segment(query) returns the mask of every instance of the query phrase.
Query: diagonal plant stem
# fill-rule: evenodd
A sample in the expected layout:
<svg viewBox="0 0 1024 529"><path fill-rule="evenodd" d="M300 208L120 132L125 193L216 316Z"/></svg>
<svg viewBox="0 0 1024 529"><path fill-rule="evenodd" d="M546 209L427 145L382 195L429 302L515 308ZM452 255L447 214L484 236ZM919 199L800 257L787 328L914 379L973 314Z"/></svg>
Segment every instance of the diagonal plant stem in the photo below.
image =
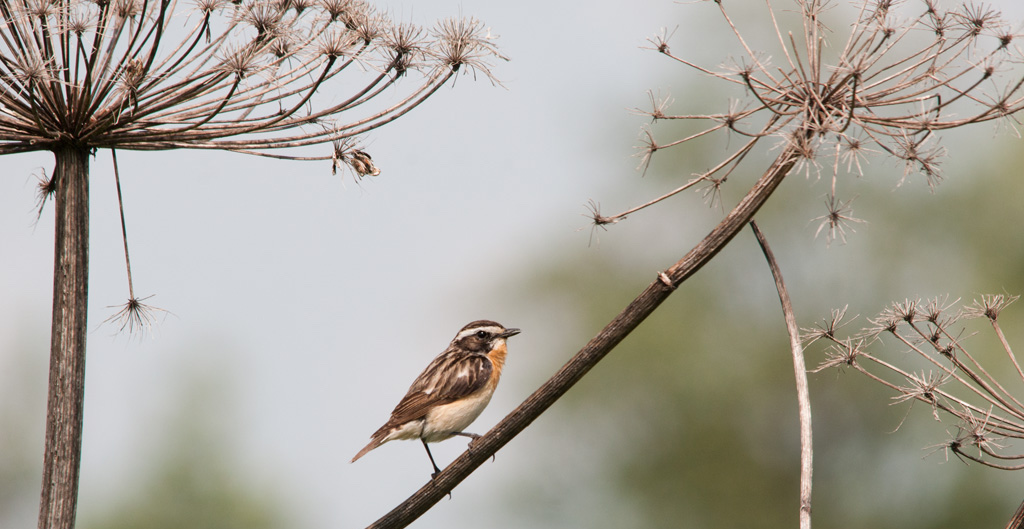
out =
<svg viewBox="0 0 1024 529"><path fill-rule="evenodd" d="M811 502L813 463L813 451L811 409L806 365L793 307L779 267L766 239L754 220L750 220L750 225L765 255L775 281L783 311L791 346L796 384L800 425L801 443L800 504L799 517L800 529L811 529Z"/></svg>
<svg viewBox="0 0 1024 529"><path fill-rule="evenodd" d="M1005 529L1020 529L1024 528L1024 501L1018 508L1014 515L1008 523Z"/></svg>
<svg viewBox="0 0 1024 529"><path fill-rule="evenodd" d="M471 447L434 478L415 493L368 527L372 529L391 529L405 527L423 514L550 407L670 296L678 286L711 260L752 218L801 158L796 149L791 144L785 147L769 168L728 215L700 242L679 261L667 270L658 274L657 278L558 371L521 404L486 434L472 443Z"/></svg>

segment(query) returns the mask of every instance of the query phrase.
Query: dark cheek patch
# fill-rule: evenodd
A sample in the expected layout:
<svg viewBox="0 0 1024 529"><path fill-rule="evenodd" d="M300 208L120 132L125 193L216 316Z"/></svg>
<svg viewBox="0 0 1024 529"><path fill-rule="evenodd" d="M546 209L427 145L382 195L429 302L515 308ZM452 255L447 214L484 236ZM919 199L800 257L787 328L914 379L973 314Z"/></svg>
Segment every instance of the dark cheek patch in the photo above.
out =
<svg viewBox="0 0 1024 529"><path fill-rule="evenodd" d="M479 352L487 350L487 342L480 339L474 336L470 336L463 339L459 344L465 349L472 352Z"/></svg>

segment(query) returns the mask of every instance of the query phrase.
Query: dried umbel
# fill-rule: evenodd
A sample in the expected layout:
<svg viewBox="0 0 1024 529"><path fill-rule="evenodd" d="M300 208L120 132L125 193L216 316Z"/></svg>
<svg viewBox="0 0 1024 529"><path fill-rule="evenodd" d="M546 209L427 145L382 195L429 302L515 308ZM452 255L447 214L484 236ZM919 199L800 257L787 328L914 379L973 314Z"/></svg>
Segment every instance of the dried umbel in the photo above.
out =
<svg viewBox="0 0 1024 529"><path fill-rule="evenodd" d="M54 149L59 146L144 150L195 148L261 153L347 139L386 124L414 108L460 70L479 71L490 77L489 62L501 57L478 20L443 21L431 32L409 24L396 24L359 0L263 0L241 1L199 0L193 4L166 0L2 0L0 10L0 154ZM318 156L300 156L305 159L333 159L328 148Z"/></svg>
<svg viewBox="0 0 1024 529"><path fill-rule="evenodd" d="M937 138L939 131L997 119L1016 131L1013 114L1024 107L1023 76L1015 70L1024 58L1016 32L997 12L982 3L968 2L945 8L934 0L861 0L852 9L845 3L825 0L763 1L763 12L756 13L757 23L768 21L774 29L774 39L755 43L748 39L728 12L737 2L715 1L727 30L734 34L740 54L716 70L700 66L676 54L669 45L670 33L664 32L650 40L651 49L734 88L737 98L722 102L722 113L674 114L668 110L674 101L668 95L651 95L651 107L638 111L655 121L678 120L700 124L698 131L681 138L660 141L650 127L643 128L639 156L645 170L655 152L686 143L708 140L713 133L728 135L732 145L738 137L741 144L711 168L697 174L684 185L644 205L611 216L593 215L596 223L607 224L697 185L714 204L721 188L752 149L764 142L781 151L779 158L796 157L793 169L811 175L831 174L832 184L818 233L824 233L827 240L843 239L854 222L850 198L839 198L838 183L842 177L863 175L865 159L874 154L895 158L903 167L903 179L921 174L930 187L941 181L940 164L946 151ZM826 11L835 24L849 33L835 32L825 25ZM799 27L786 25L799 15Z"/></svg>
<svg viewBox="0 0 1024 529"><path fill-rule="evenodd" d="M1017 396L1024 385L1024 372L999 324L999 315L1018 297L1001 295L986 295L960 308L945 298L897 301L870 320L870 327L845 337L838 336L845 319L845 310L833 311L832 317L816 327L803 330L803 338L808 343L820 341L826 344L826 357L817 370L836 368L860 373L895 392L892 403L919 402L929 407L934 419L951 418L957 423L948 440L938 446L961 458L999 469L1010 470L1024 469L1024 406ZM985 320L1000 344L1007 369L1001 369L998 356L981 354L977 349L969 350L964 330L969 320Z"/></svg>

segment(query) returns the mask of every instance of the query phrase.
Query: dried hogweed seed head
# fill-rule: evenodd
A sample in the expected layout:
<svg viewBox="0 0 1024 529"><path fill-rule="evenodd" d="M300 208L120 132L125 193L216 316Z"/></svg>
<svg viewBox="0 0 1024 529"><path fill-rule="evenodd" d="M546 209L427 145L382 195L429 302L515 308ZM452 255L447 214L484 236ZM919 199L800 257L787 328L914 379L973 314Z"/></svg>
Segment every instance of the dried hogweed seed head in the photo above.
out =
<svg viewBox="0 0 1024 529"><path fill-rule="evenodd" d="M833 341L837 341L836 336L836 331L847 323L842 323L846 316L848 306L841 309L832 309L830 319L826 320L812 328L801 328L800 340L805 346L823 338Z"/></svg>
<svg viewBox="0 0 1024 529"><path fill-rule="evenodd" d="M962 337L967 329L955 331L950 328L961 316L993 319L998 311L1010 302L1007 297L986 295L957 311L953 310L960 300L950 302L948 296L935 297L924 302L907 300L893 303L872 321L892 332L892 340L875 339L879 327L870 330L867 343L851 346L852 339L840 340L820 330L809 333L813 338L826 337L834 345L824 352L825 358L818 369L856 365L856 371L896 393L892 398L894 404L923 402L929 405L933 419L942 420L952 416L959 424L951 439L939 446L950 450L962 459L1005 470L1024 470L1024 453L1010 451L1013 443L999 443L1005 439L1013 439L1019 448L1024 439L1024 405L1005 385L1005 381L992 376L980 357L966 350ZM1014 365L1019 383L1024 383L1024 372L994 320L990 328L1002 342L1004 352ZM926 361L930 369L918 371L910 366L915 359ZM892 358L884 358L885 349L896 349ZM869 353L861 349L867 345L882 351Z"/></svg>
<svg viewBox="0 0 1024 529"><path fill-rule="evenodd" d="M120 73L120 79L123 85L128 89L134 91L138 89L145 78L145 65L142 59L137 58L128 62Z"/></svg>
<svg viewBox="0 0 1024 529"><path fill-rule="evenodd" d="M142 7L139 2L139 0L114 0L114 10L117 16L124 19L132 19L138 16L141 12Z"/></svg>
<svg viewBox="0 0 1024 529"><path fill-rule="evenodd" d="M348 163L359 176L378 176L381 171L374 164L369 154L364 151L356 149L349 152Z"/></svg>
<svg viewBox="0 0 1024 529"><path fill-rule="evenodd" d="M826 201L827 214L812 220L820 221L818 228L815 233L815 239L823 230L826 235L826 240L829 245L834 241L838 239L844 244L846 243L846 231L856 232L852 226L854 224L867 222L862 219L856 218L852 216L853 211L851 205L856 197L850 199L844 202L840 201L833 195L829 195Z"/></svg>
<svg viewBox="0 0 1024 529"><path fill-rule="evenodd" d="M16 72L15 77L30 86L48 83L52 79L51 70L52 62L33 55L28 57L23 57L24 62L15 65Z"/></svg>
<svg viewBox="0 0 1024 529"><path fill-rule="evenodd" d="M681 138L657 139L645 128L639 148L644 159L638 168L646 171L654 151L710 137L716 131L738 132L750 138L705 175L721 181L761 142L767 138L782 152L799 157L791 169L821 176L819 159L834 155L832 197L846 172L859 177L869 154L885 155L902 161L904 173L897 186L913 174L922 174L930 189L941 182L940 164L947 150L939 144L939 131L1012 116L1024 107L1024 87L1019 70L1024 61L1020 50L1008 50L1015 38L994 10L983 4L971 2L948 13L934 0L915 1L864 0L847 36L825 27L825 10L835 6L834 2L798 2L802 22L789 29L772 4L764 5L766 18L774 21L775 36L764 44L742 33L728 13L731 3L716 3L729 32L733 33L740 56L716 71L693 63L668 48L666 31L648 40L649 48L747 95L747 102L724 114L686 114L675 118L703 124L703 131ZM671 113L656 105L648 115L660 122ZM769 65L768 54L781 59L782 64ZM754 130L744 132L742 124L758 124ZM1009 118L1003 121L1016 130Z"/></svg>
<svg viewBox="0 0 1024 529"><path fill-rule="evenodd" d="M90 148L157 150L191 147L266 155L276 149L274 157L288 159L327 159L331 156L307 156L297 150L365 134L398 118L425 101L455 74L440 67L440 44L423 38L409 38L411 25L396 25L361 0L159 0L18 0L0 12L0 55L7 56L8 89L0 91L0 129L18 131L0 138L0 153L46 150L70 143ZM411 82L381 84L380 70L392 76L419 68L423 73ZM343 112L355 120L325 128L310 125L334 121ZM396 35L397 54L380 38L385 34Z"/></svg>
<svg viewBox="0 0 1024 529"><path fill-rule="evenodd" d="M292 56L296 50L294 41L290 34L286 34L284 35L280 35L272 40L270 43L269 48L270 53L279 59Z"/></svg>
<svg viewBox="0 0 1024 529"><path fill-rule="evenodd" d="M388 32L383 35L385 45L391 50L392 54L390 67L399 75L414 67L420 56L425 45L422 28L412 24L403 23L392 26Z"/></svg>
<svg viewBox="0 0 1024 529"><path fill-rule="evenodd" d="M849 339L842 341L835 341L830 345L826 351L826 358L812 372L819 372L828 369L835 368L852 367L858 365L858 360L863 354L863 342L859 340L856 341Z"/></svg>
<svg viewBox="0 0 1024 529"><path fill-rule="evenodd" d="M344 56L358 47L359 37L349 30L344 28L329 28L320 38L320 53L329 58L335 58Z"/></svg>
<svg viewBox="0 0 1024 529"><path fill-rule="evenodd" d="M53 196L57 189L56 172L50 175L43 173L37 176L36 193L36 201L37 219L41 217L46 202Z"/></svg>
<svg viewBox="0 0 1024 529"><path fill-rule="evenodd" d="M994 31L1004 24L998 11L985 4L971 2L967 2L951 13L954 20L964 28L968 34L975 37L982 34L983 31L991 30Z"/></svg>
<svg viewBox="0 0 1024 529"><path fill-rule="evenodd" d="M1012 296L999 294L997 295L984 295L979 299L975 299L971 305L967 306L962 309L962 316L965 318L977 318L984 317L992 321L997 321L1000 313L1007 307L1019 299L1019 296L1014 295Z"/></svg>
<svg viewBox="0 0 1024 529"><path fill-rule="evenodd" d="M308 9L310 9L314 7L316 3L315 0L289 0L288 4L290 8L294 10L296 14L300 15Z"/></svg>
<svg viewBox="0 0 1024 529"><path fill-rule="evenodd" d="M156 313L171 314L166 310L142 302L152 296L141 298L132 297L122 306L120 310L105 320L104 323L112 323L119 324L119 332L126 332L132 336L136 335L141 337L150 333L157 322Z"/></svg>
<svg viewBox="0 0 1024 529"><path fill-rule="evenodd" d="M498 83L490 71L490 58L496 58L504 60L509 60L499 53L493 42L496 37L492 36L481 21L472 17L464 18L447 18L440 21L434 30L433 34L437 42L436 56L454 71L459 71L464 65L467 71L474 73L478 71L482 73L493 83Z"/></svg>
<svg viewBox="0 0 1024 529"><path fill-rule="evenodd" d="M226 0L196 0L196 9L205 16L210 15L223 8L230 3Z"/></svg>
<svg viewBox="0 0 1024 529"><path fill-rule="evenodd" d="M274 36L279 33L283 15L283 11L278 5L260 2L260 3L249 4L246 9L245 19L257 32L257 40L264 41Z"/></svg>
<svg viewBox="0 0 1024 529"><path fill-rule="evenodd" d="M959 302L959 298L949 303L948 296L945 296L932 298L926 301L924 309L924 319L927 321L937 325L947 325L955 322L957 316L946 316L950 308Z"/></svg>
<svg viewBox="0 0 1024 529"><path fill-rule="evenodd" d="M247 46L229 48L223 55L219 68L220 70L233 75L239 79L244 79L248 77L259 69L258 60L258 51L260 47L249 45Z"/></svg>
<svg viewBox="0 0 1024 529"><path fill-rule="evenodd" d="M74 13L68 20L67 30L73 34L78 38L81 39L85 33L89 32L94 27L95 23L89 15L80 12L78 13Z"/></svg>

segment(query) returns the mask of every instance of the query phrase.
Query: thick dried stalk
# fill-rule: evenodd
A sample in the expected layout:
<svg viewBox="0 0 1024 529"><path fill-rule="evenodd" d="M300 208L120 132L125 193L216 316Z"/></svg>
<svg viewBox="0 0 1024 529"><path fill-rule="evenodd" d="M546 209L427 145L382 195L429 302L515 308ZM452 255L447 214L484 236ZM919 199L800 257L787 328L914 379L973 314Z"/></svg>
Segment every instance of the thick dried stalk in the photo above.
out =
<svg viewBox="0 0 1024 529"><path fill-rule="evenodd" d="M43 476L39 522L39 529L70 529L74 526L78 486L82 435L86 337L87 327L88 247L88 214L89 188L87 150L72 147L56 150L55 191L56 222L51 351Z"/></svg>
<svg viewBox="0 0 1024 529"><path fill-rule="evenodd" d="M1020 529L1024 528L1024 502L1022 502L1013 516L1006 527L1006 529Z"/></svg>

